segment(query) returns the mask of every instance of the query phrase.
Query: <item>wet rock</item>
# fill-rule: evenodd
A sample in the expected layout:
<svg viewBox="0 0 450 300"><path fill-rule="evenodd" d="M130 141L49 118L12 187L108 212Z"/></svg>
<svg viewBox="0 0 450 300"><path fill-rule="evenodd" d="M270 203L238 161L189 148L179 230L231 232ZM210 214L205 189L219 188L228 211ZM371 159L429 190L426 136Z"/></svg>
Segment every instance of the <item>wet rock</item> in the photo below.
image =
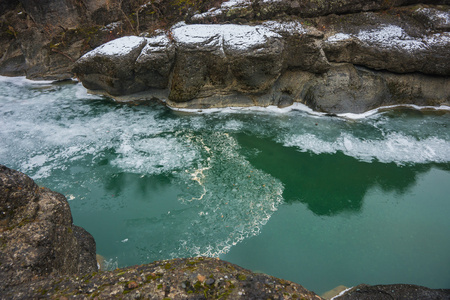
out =
<svg viewBox="0 0 450 300"><path fill-rule="evenodd" d="M64 196L45 188L38 187L33 180L24 174L0 165L0 207L2 213L0 217L0 290L15 285L28 282L35 279L64 274L84 274L97 270L95 259L95 242L90 234L83 229L72 224L72 218L68 203Z"/></svg>

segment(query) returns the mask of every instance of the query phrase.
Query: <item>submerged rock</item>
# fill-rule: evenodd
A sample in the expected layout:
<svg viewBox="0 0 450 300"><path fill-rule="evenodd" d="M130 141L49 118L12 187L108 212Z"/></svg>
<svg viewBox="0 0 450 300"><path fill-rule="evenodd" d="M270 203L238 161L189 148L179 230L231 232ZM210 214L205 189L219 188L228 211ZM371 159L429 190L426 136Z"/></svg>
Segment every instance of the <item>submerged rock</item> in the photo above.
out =
<svg viewBox="0 0 450 300"><path fill-rule="evenodd" d="M70 209L67 201L63 195L42 187L38 187L33 180L24 174L0 165L0 266L0 295L3 289L23 283L27 284L32 280L65 274L86 274L97 270L95 255L95 242L92 236L82 228L73 225Z"/></svg>

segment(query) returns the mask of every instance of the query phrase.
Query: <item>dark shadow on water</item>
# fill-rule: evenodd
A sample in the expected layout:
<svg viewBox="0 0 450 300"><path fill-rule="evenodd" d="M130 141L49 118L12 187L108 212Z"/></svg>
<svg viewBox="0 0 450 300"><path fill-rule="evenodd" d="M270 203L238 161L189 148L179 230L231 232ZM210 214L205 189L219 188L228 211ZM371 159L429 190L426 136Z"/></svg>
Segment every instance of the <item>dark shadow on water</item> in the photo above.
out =
<svg viewBox="0 0 450 300"><path fill-rule="evenodd" d="M314 214L330 216L345 212L360 212L364 196L369 189L376 186L381 187L384 191L395 192L403 194L416 182L418 175L429 170L433 165L398 166L393 163L363 162L339 152L335 154L322 154L318 155L306 152L299 152L296 148L286 147L268 138L261 138L242 134L237 135L240 146L249 153L248 159L253 166L281 180L285 188L283 196L287 203L299 201L305 204ZM448 170L448 165L440 166Z"/></svg>
<svg viewBox="0 0 450 300"><path fill-rule="evenodd" d="M112 194L119 196L132 190L133 196L142 199L149 199L149 196L156 193L160 190L171 186L172 182L170 177L163 175L152 175L150 176L146 175L144 176L137 174L121 172L119 173L111 174L108 179L104 180L105 184L104 188Z"/></svg>

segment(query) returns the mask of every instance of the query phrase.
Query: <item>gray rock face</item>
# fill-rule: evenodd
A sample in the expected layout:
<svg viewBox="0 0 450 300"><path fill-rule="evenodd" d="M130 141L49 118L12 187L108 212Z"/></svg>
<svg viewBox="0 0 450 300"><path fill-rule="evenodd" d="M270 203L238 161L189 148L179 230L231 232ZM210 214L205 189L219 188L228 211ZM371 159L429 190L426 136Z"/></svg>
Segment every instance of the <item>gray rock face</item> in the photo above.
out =
<svg viewBox="0 0 450 300"><path fill-rule="evenodd" d="M440 289L430 289L425 287L414 285L405 284L383 285L376 285L372 286L361 284L347 291L341 296L334 298L341 300L349 300L353 299L366 300L386 300L390 299L407 300L407 299L424 300L432 299L437 300L446 300L450 299L450 290Z"/></svg>
<svg viewBox="0 0 450 300"><path fill-rule="evenodd" d="M281 16L292 15L303 17L315 17L324 16L332 14L342 15L370 11L375 11L384 10L396 7L410 5L419 3L440 4L449 4L447 0L430 0L426 1L420 0L397 0L385 1L381 0L369 1L348 0L332 1L289 0L285 1L247 0L245 1L235 1L222 4L220 7L211 9L207 12L194 15L189 22L200 23L223 22L261 20L273 19Z"/></svg>
<svg viewBox="0 0 450 300"><path fill-rule="evenodd" d="M78 299L92 298L105 299L251 299L298 299L319 300L323 299L314 293L307 290L298 284L264 274L252 272L233 264L213 258L201 257L178 259L154 262L153 263L89 275L81 279L69 276L45 280L35 281L29 284L16 286L4 291L3 296L8 299L29 299L38 296L48 298L58 298L68 297Z"/></svg>
<svg viewBox="0 0 450 300"><path fill-rule="evenodd" d="M107 43L97 48L95 52L89 52L78 60L74 70L87 88L95 90L100 89L106 90L112 95L121 95L134 93L144 90L143 84L135 79L135 63L142 50L146 44L145 38L133 36L128 37L124 37L113 43Z"/></svg>
<svg viewBox="0 0 450 300"><path fill-rule="evenodd" d="M398 73L404 73L419 72L427 74L450 76L450 52L448 48L450 44L450 32L437 32L420 28L412 19L408 23L372 13L356 15L353 20L346 20L352 24L339 26L339 33L329 36L324 42L324 51L330 62L345 62L364 66L378 70L386 70ZM444 24L450 21L450 12L430 9L428 14L433 14L434 18L429 16L426 24L432 28L445 28ZM409 14L417 13L424 14L424 8L419 8ZM343 21L338 16L334 22ZM351 23L358 23L364 26L359 26Z"/></svg>
<svg viewBox="0 0 450 300"><path fill-rule="evenodd" d="M83 274L96 271L97 267L95 252L95 242L91 235L83 229L72 224L72 217L68 203L64 196L45 188L38 187L31 178L21 173L0 165L0 207L1 211L0 220L0 291L9 286L13 286L39 278L64 274Z"/></svg>
<svg viewBox="0 0 450 300"><path fill-rule="evenodd" d="M106 53L100 48L92 51L76 62L74 70L87 88L105 91L108 95L116 96L145 91L149 95L140 97L149 99L158 98L177 108L202 108L231 106L276 105L283 107L294 102L304 103L316 110L331 113L361 113L384 105L409 104L438 106L450 104L450 35L448 31L450 20L449 6L413 6L391 9L390 14L370 12L339 16L333 15L317 18L307 25L297 20L287 21L267 21L257 25L215 24L177 24L169 33L145 40L145 45L128 52L119 50ZM101 47L119 48L125 41L123 37ZM154 94L155 90L164 90L168 97ZM296 80L288 80L289 75Z"/></svg>

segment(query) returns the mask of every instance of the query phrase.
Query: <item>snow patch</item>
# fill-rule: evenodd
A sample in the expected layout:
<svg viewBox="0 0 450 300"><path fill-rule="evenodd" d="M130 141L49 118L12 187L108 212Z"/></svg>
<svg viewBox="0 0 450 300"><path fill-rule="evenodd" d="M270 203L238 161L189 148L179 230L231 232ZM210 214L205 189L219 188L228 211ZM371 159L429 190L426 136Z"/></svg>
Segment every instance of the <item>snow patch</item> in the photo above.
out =
<svg viewBox="0 0 450 300"><path fill-rule="evenodd" d="M122 56L126 55L133 50L140 46L144 40L144 37L130 36L124 36L126 37L119 38L104 44L89 52L85 54L82 58L85 58L94 56L99 55L118 56Z"/></svg>
<svg viewBox="0 0 450 300"><path fill-rule="evenodd" d="M421 39L416 39L408 35L401 27L394 25L384 25L377 29L365 31L360 31L356 37L362 42L370 45L373 44L377 44L381 47L391 49L395 48L408 51L410 52L423 49L425 48L425 46Z"/></svg>
<svg viewBox="0 0 450 300"><path fill-rule="evenodd" d="M439 22L442 27L442 25L446 26L450 25L450 13L448 12L440 11L435 9L425 8L419 8L416 12L424 15L428 17L430 20L435 22Z"/></svg>
<svg viewBox="0 0 450 300"><path fill-rule="evenodd" d="M439 33L433 34L424 38L423 41L429 46L449 46L450 42L450 33L446 32L444 33Z"/></svg>
<svg viewBox="0 0 450 300"><path fill-rule="evenodd" d="M151 53L159 52L163 52L166 51L169 46L171 42L169 38L168 38L166 34L162 34L157 36L149 38L146 38L147 42L147 43L142 50L141 53L137 59L137 62L143 56L145 56Z"/></svg>
<svg viewBox="0 0 450 300"><path fill-rule="evenodd" d="M194 20L200 20L205 18L217 16L226 13L229 9L243 8L247 7L251 5L251 1L249 0L229 0L231 1L223 2L219 8L216 7L212 8L206 12L198 14L196 14L191 18Z"/></svg>
<svg viewBox="0 0 450 300"><path fill-rule="evenodd" d="M267 21L262 24L271 30L278 33L300 34L305 34L308 32L307 31L300 22L296 21L287 22Z"/></svg>
<svg viewBox="0 0 450 300"><path fill-rule="evenodd" d="M352 39L352 36L348 34L340 33L338 33L326 39L326 43L327 42L333 43L340 42Z"/></svg>
<svg viewBox="0 0 450 300"><path fill-rule="evenodd" d="M173 37L177 43L191 45L201 44L212 47L223 47L224 44L231 49L241 50L245 50L265 44L270 37L281 37L280 35L263 26L236 25L232 24L210 25L195 24L178 27L172 30Z"/></svg>

